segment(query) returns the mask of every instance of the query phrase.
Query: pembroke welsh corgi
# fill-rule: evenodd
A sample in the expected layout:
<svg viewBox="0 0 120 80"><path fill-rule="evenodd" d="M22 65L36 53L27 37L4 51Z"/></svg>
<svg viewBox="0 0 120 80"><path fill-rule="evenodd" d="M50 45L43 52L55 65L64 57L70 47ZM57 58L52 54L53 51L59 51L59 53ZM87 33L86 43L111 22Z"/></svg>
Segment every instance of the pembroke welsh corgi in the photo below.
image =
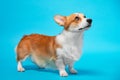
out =
<svg viewBox="0 0 120 80"><path fill-rule="evenodd" d="M71 73L76 74L77 72L74 68L73 66L74 62L80 58L81 54L82 43L83 37L83 32L91 26L92 20L93 19L86 18L84 14L80 13L74 13L69 16L65 16L59 15L54 16L54 18L55 22L59 24L59 25L64 27L64 29L59 35L53 36L48 36L40 34L37 34L25 35L21 40L16 48L17 58L18 65L17 66L18 71L22 72L23 71L25 70L22 65L22 61L26 59L26 57L31 56L32 60L39 66L45 68L49 67L58 69L59 71L60 76L68 76L68 74L65 69L65 67L67 64Z"/></svg>

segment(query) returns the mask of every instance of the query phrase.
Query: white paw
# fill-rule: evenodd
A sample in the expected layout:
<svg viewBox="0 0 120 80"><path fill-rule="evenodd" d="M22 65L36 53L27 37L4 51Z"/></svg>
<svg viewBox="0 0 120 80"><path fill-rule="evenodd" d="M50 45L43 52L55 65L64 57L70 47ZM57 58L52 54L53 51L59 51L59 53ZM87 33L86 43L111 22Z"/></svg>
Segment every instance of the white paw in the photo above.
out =
<svg viewBox="0 0 120 80"><path fill-rule="evenodd" d="M67 72L65 70L61 70L63 71L60 71L60 76L64 77L68 76Z"/></svg>
<svg viewBox="0 0 120 80"><path fill-rule="evenodd" d="M26 70L24 68L20 67L18 69L19 72L24 72Z"/></svg>
<svg viewBox="0 0 120 80"><path fill-rule="evenodd" d="M78 70L72 69L69 71L73 74L77 74L78 72L76 71Z"/></svg>

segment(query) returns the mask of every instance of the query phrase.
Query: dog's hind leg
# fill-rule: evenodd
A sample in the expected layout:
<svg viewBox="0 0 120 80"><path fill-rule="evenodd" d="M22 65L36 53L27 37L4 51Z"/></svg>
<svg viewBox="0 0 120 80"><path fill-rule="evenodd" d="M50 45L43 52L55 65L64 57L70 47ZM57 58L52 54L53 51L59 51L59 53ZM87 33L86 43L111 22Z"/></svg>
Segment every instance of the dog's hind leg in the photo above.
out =
<svg viewBox="0 0 120 80"><path fill-rule="evenodd" d="M24 36L21 40L17 47L16 46L17 59L18 65L17 66L17 70L21 72L23 72L25 70L22 65L22 61L25 60L30 54L30 50L31 52L30 47L30 41L28 36Z"/></svg>
<svg viewBox="0 0 120 80"><path fill-rule="evenodd" d="M25 70L22 65L21 61L18 61L17 70L20 72L26 71Z"/></svg>
<svg viewBox="0 0 120 80"><path fill-rule="evenodd" d="M17 70L21 72L25 71L25 70L22 65L22 62L29 56L28 52L27 54L25 50L25 52L23 51L19 52L19 49L17 52Z"/></svg>
<svg viewBox="0 0 120 80"><path fill-rule="evenodd" d="M27 55L23 56L25 57L17 56L17 70L20 72L26 71L25 70L22 65L22 62L29 56Z"/></svg>
<svg viewBox="0 0 120 80"><path fill-rule="evenodd" d="M28 45L23 45L25 44L21 45L18 45L17 50L16 48L17 58L17 64L18 62L17 66L17 70L21 72L25 71L25 70L22 65L22 62L26 60L25 59L30 55L30 49L26 46Z"/></svg>

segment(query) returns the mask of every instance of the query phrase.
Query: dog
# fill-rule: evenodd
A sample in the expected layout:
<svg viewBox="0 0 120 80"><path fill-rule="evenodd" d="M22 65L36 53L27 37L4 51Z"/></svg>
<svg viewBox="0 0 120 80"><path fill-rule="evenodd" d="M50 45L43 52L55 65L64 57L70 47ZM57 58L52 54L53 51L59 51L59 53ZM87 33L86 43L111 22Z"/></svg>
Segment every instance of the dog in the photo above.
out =
<svg viewBox="0 0 120 80"><path fill-rule="evenodd" d="M29 56L31 56L32 60L39 66L45 68L55 68L59 71L59 75L65 77L63 76L68 76L68 74L65 69L66 65L68 65L69 71L74 74L78 73L76 72L78 71L74 69L74 62L78 60L81 56L82 43L83 39L83 34L85 30L89 29L92 23L92 19L86 17L84 14L80 13L75 13L68 16L57 15L55 16L54 17L55 22L59 24L59 25L64 27L64 30L59 35L55 36L48 36L40 34L35 34L25 35L20 41L16 48L17 60L17 70L21 72L25 71L25 70L22 65L22 61L26 59Z"/></svg>

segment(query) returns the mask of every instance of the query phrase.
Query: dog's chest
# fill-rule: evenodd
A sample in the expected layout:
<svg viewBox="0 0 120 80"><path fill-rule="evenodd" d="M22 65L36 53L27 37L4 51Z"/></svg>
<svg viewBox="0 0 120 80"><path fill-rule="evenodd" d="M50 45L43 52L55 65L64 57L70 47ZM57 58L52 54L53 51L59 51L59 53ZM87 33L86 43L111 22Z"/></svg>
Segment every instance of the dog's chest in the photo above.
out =
<svg viewBox="0 0 120 80"><path fill-rule="evenodd" d="M70 34L66 35L59 35L57 38L57 42L62 46L61 51L59 50L58 54L59 52L59 56L63 56L63 58L65 62L65 63L69 63L69 60L71 63L71 59L73 61L78 60L81 55L82 41L82 36L77 34L76 36L76 34L72 35L73 34Z"/></svg>
<svg viewBox="0 0 120 80"><path fill-rule="evenodd" d="M68 63L70 62L68 61L72 62L70 61L75 61L79 59L81 54L81 51L82 43L80 44L81 43L76 44L78 43L74 44L76 43L70 43L69 41L67 42L62 45L63 47L62 46L63 53L63 57L65 62ZM78 45L79 44L81 45Z"/></svg>

